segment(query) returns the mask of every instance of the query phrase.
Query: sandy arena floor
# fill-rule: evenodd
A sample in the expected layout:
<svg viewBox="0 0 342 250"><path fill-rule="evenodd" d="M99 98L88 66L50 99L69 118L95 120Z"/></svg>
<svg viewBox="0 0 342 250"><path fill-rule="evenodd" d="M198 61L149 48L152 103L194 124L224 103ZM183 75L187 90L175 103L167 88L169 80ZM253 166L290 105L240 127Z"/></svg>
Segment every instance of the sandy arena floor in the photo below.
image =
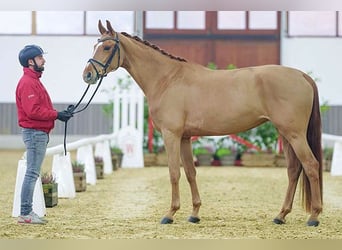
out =
<svg viewBox="0 0 342 250"><path fill-rule="evenodd" d="M142 169L121 169L109 175L102 180L98 180L96 185L88 185L86 192L77 193L75 199L59 199L57 207L47 208L47 218L50 222L46 225L18 225L15 218L11 217L18 159L22 156L22 151L0 151L0 239L24 239L28 238L51 239L230 239L342 239L342 177L331 177L330 173L324 172L324 211L320 218L321 225L315 228L306 226L307 215L301 207L297 193L292 213L288 214L286 225L276 225L272 223L272 219L278 212L283 201L287 184L286 169L280 168L213 167L198 167L198 181L202 202L200 213L202 221L198 224L192 224L186 221L191 211L191 202L190 191L183 170L180 184L181 196L181 208L176 214L174 224L170 225L161 225L160 220L169 207L170 203L170 189L168 173L168 169L164 167L149 167ZM51 159L47 158L44 162L43 170L51 169Z"/></svg>

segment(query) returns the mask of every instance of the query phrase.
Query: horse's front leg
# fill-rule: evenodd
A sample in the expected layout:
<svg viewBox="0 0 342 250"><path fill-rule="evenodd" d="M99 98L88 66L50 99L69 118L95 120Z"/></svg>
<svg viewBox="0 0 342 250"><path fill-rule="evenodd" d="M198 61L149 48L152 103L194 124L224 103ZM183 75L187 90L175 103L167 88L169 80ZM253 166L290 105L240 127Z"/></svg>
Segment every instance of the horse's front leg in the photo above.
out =
<svg viewBox="0 0 342 250"><path fill-rule="evenodd" d="M181 141L181 149L180 151L184 169L186 176L190 186L192 198L193 210L191 215L188 220L190 222L197 223L200 221L199 214L199 210L201 205L201 201L196 181L196 171L193 159L191 140L190 138L183 138Z"/></svg>
<svg viewBox="0 0 342 250"><path fill-rule="evenodd" d="M161 221L161 224L169 224L173 223L174 218L173 217L177 210L179 210L180 206L179 182L180 176L180 137L167 130L161 132L162 133L166 150L168 155L168 163L170 179L172 192L171 206L169 210Z"/></svg>

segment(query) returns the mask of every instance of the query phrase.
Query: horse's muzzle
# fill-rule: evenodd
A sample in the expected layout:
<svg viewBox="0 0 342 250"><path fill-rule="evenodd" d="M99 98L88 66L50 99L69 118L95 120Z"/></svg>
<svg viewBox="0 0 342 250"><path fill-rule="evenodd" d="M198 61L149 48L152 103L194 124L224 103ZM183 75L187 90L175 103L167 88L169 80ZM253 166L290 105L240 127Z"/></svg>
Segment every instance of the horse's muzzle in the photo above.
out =
<svg viewBox="0 0 342 250"><path fill-rule="evenodd" d="M98 79L97 80L97 75L92 73L91 71L87 71L89 72L84 72L83 74L83 78L84 82L88 83L89 84L95 84Z"/></svg>

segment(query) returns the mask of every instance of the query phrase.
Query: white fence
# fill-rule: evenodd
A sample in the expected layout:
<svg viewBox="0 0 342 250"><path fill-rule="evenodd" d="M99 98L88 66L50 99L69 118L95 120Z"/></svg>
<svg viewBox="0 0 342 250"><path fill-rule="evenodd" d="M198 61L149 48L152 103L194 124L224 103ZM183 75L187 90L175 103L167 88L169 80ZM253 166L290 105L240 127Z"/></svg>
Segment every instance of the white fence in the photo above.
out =
<svg viewBox="0 0 342 250"><path fill-rule="evenodd" d="M342 175L342 136L339 136L327 134L322 134L323 147L333 147L333 154L330 172L332 176L338 176Z"/></svg>
<svg viewBox="0 0 342 250"><path fill-rule="evenodd" d="M96 185L96 179L95 157L98 156L103 159L104 167L104 174L111 174L113 169L111 157L110 147L115 145L123 150L123 157L121 167L136 167L134 168L144 167L143 152L143 129L144 107L144 97L142 92L135 83L128 89L123 89L117 88L113 93L113 134L102 135L91 138L87 138L66 144L67 155L64 155L64 147L62 144L54 147L49 147L46 152L46 155L53 155L52 172L55 176L58 184L58 197L63 198L74 198L76 195L72 170L72 164L69 151L77 150L77 161L85 165L86 179L87 184ZM26 159L19 160L17 174L13 205L12 216L15 217L19 216L20 210L20 193L26 169ZM46 212L41 180L39 177L36 185L33 200L33 208L39 216L44 216Z"/></svg>

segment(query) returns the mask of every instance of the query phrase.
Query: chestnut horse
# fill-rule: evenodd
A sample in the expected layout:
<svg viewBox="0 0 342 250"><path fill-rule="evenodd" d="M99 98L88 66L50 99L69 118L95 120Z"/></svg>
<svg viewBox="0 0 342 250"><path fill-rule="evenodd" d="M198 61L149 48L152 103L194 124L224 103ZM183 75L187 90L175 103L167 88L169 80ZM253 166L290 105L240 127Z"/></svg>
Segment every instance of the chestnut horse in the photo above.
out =
<svg viewBox="0 0 342 250"><path fill-rule="evenodd" d="M176 212L180 207L180 193L179 189L180 169L180 157L191 191L193 208L189 221L195 223L200 221L199 212L201 201L196 181L196 172L193 160L191 140L191 136L205 136L233 134L253 128L267 121L271 121L275 126L283 140L285 155L287 162L288 186L284 202L280 211L273 221L278 224L283 224L287 214L291 212L294 197L299 177L302 173L303 181L301 181L303 206L310 215L306 225L317 226L319 222L318 217L322 210L322 160L321 137L321 120L319 106L318 91L315 83L309 76L298 70L277 65L271 65L243 68L232 70L212 70L202 66L171 55L152 44L137 37L133 37L127 34L114 31L109 21L106 21L106 29L99 20L98 27L101 36L95 46L93 56L88 62L83 73L83 80L89 84L94 84L102 77L120 67L125 68L135 80L146 96L150 112L154 125L162 134L168 156L168 165L172 190L171 207L161 221L162 225L172 223Z"/></svg>

